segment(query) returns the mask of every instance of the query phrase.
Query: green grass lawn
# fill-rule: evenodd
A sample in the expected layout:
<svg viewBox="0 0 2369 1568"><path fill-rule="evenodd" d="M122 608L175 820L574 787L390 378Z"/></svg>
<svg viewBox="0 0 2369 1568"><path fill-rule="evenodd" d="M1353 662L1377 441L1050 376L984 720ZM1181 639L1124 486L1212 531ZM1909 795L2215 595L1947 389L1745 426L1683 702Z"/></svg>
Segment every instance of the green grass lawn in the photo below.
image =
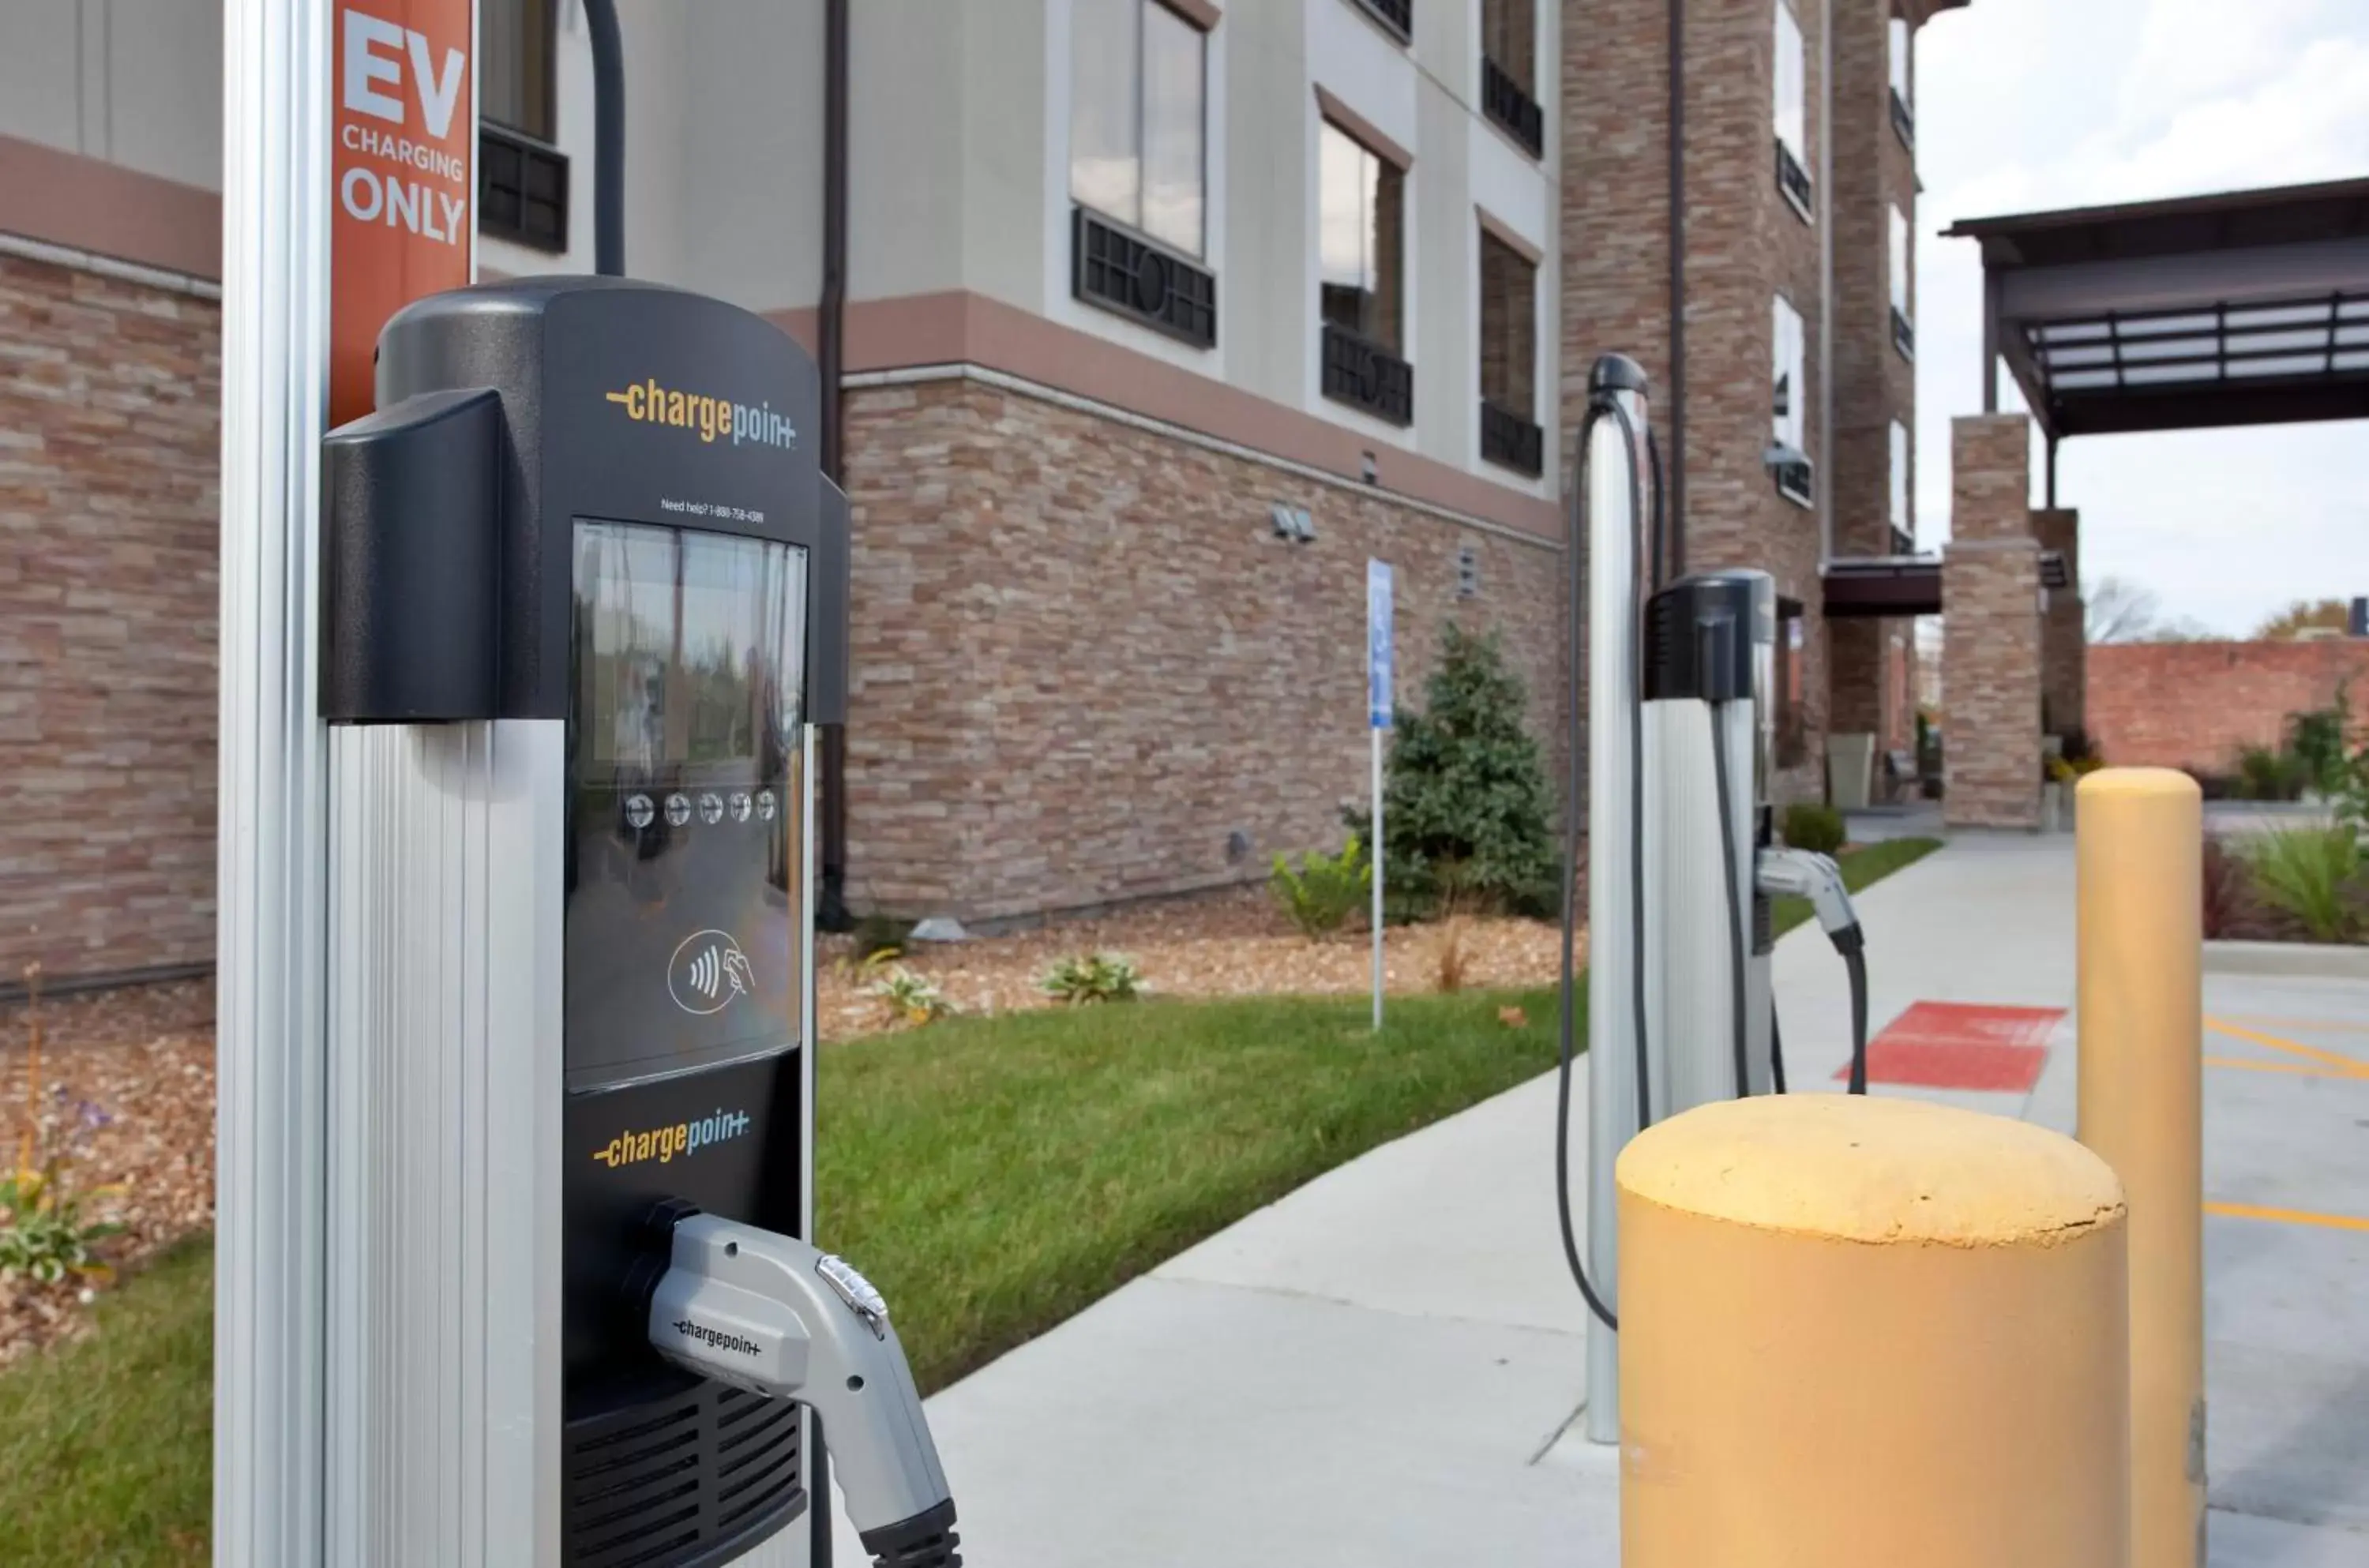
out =
<svg viewBox="0 0 2369 1568"><path fill-rule="evenodd" d="M887 1293L923 1390L934 1389L1053 1325L1174 1253L1361 1152L1547 1070L1554 1060L1554 992L1549 990L1393 998L1385 1032L1372 1035L1364 997L1162 1001L952 1020L921 1031L825 1047L819 1059L818 1239L856 1262ZM0 1561L102 1565L203 1562L210 1494L211 1249L199 1242L170 1253L102 1300L96 1334L0 1374ZM1844 860L1854 888L1910 863L1935 846L1917 841L1872 846ZM1524 1008L1527 1025L1509 1029L1497 1015L1505 1005ZM1776 910L1780 930L1808 917L1805 905Z"/></svg>

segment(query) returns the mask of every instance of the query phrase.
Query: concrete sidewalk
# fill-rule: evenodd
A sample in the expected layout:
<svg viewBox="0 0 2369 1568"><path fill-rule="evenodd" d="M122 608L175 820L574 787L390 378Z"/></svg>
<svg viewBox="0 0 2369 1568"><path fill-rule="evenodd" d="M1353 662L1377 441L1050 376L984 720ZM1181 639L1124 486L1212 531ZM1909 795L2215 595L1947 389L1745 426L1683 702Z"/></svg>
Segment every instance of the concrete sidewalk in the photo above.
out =
<svg viewBox="0 0 2369 1568"><path fill-rule="evenodd" d="M967 1559L982 1568L1290 1564L1368 1568L1505 1562L1611 1568L1618 1561L1617 1456L1585 1441L1573 1423L1585 1398L1584 1308L1562 1268L1551 1188L1554 1083L1551 1075L1364 1156L1200 1244L930 1401L931 1415L961 1510ZM2219 1216L2208 1220L2213 1568L2335 1568L2369 1562L2369 1231ZM2074 1105L2071 840L1966 839L1865 894L1873 1028L1919 1000L2067 1008L2030 1092L1913 1091L2071 1130ZM2267 1209L2369 1215L2369 1079L2219 1068L2208 1070L2207 1195ZM2369 1058L2369 984L2211 977L2206 1001L2217 1018L2289 1044ZM1827 1089L1848 1057L1842 967L1813 927L1780 943L1776 979L1793 1089ZM2207 1047L2311 1068L2316 1059L2219 1035ZM1574 1104L1575 1172L1585 1170L1585 1070ZM841 1561L861 1561L842 1518Z"/></svg>

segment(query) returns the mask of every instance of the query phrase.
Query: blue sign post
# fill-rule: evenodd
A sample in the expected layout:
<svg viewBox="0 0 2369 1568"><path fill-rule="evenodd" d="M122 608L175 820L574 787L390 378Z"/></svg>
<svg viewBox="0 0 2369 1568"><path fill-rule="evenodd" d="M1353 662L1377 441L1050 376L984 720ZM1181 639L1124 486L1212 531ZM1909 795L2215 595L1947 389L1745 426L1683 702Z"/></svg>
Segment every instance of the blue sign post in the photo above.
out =
<svg viewBox="0 0 2369 1568"><path fill-rule="evenodd" d="M1383 855L1384 732L1392 726L1394 706L1393 658L1393 574L1389 563L1368 559L1367 578L1368 707L1371 758L1371 841L1368 847L1371 888L1373 1027L1378 1033L1382 1026L1384 979L1384 884Z"/></svg>

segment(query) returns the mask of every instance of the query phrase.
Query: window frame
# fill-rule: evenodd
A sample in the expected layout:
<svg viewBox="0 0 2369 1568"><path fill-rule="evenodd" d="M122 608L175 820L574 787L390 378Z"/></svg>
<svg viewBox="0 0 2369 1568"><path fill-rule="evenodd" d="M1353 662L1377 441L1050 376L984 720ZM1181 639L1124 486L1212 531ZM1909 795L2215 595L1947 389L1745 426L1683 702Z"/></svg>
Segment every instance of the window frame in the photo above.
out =
<svg viewBox="0 0 2369 1568"><path fill-rule="evenodd" d="M539 66L547 124L539 126L520 124L494 114L486 108L486 78L481 74L476 85L478 119L514 138L555 149L558 143L558 94L556 38L561 0L513 0L521 27L531 20L531 14L540 10L543 19L539 40L520 40L520 61ZM479 65L482 72L485 52L482 36L486 22L486 0L479 0Z"/></svg>
<svg viewBox="0 0 2369 1568"><path fill-rule="evenodd" d="M1782 290L1772 292L1771 432L1768 464L1778 493L1796 504L1808 508L1815 505L1814 467L1807 453L1806 322ZM1780 461L1776 455L1781 447L1797 455ZM1777 400L1780 387L1784 397L1781 407Z"/></svg>
<svg viewBox="0 0 2369 1568"><path fill-rule="evenodd" d="M1894 131L1904 146L1913 154L1915 127L1914 80L1914 27L1906 16L1895 8L1887 18L1888 83L1890 115Z"/></svg>
<svg viewBox="0 0 2369 1568"><path fill-rule="evenodd" d="M1080 57L1075 10L1071 11L1070 121L1067 132L1068 195L1072 205L1197 267L1207 268L1211 176L1209 83L1211 19L1163 0L1091 0L1094 3L1133 5L1132 81L1133 212L1119 212L1082 194L1080 189L1078 118L1081 101L1076 90ZM1151 30L1148 14L1156 8L1193 35L1198 53L1197 109L1198 188L1196 235L1190 246L1152 229L1149 223L1149 160L1151 106L1150 58Z"/></svg>
<svg viewBox="0 0 2369 1568"><path fill-rule="evenodd" d="M1810 119L1806 39L1791 0L1772 0L1774 37L1772 54L1772 118L1776 186L1804 223L1814 223L1814 183L1811 176Z"/></svg>
<svg viewBox="0 0 2369 1568"><path fill-rule="evenodd" d="M1480 450L1482 459L1534 479L1543 472L1543 431L1539 421L1540 390L1538 365L1539 340L1539 280L1542 262L1506 238L1485 216L1477 225L1476 381L1479 387ZM1511 352L1521 344L1508 343L1501 361L1505 377L1517 380L1526 395L1499 397L1490 383L1491 351L1497 336L1526 338L1526 353ZM1518 290L1492 288L1492 246L1504 256L1497 267L1516 267L1526 287ZM1501 322L1499 333L1491 332L1492 301L1511 301L1518 295L1520 321Z"/></svg>
<svg viewBox="0 0 2369 1568"><path fill-rule="evenodd" d="M1913 223L1897 201L1887 200L1887 277L1891 338L1895 349L1904 359L1914 362L1915 337L1913 308Z"/></svg>
<svg viewBox="0 0 2369 1568"><path fill-rule="evenodd" d="M1896 539L1906 538L1913 550L1915 539L1911 486L1912 476L1913 445L1907 425L1902 418L1894 418L1889 421L1888 473L1890 524Z"/></svg>
<svg viewBox="0 0 2369 1568"><path fill-rule="evenodd" d="M1320 87L1318 117L1315 280L1320 391L1324 397L1404 429L1413 423L1413 368L1404 350L1413 338L1407 288L1411 263L1408 230L1411 164L1386 152L1329 109ZM1327 291L1344 287L1331 282L1324 240L1328 205L1326 176L1334 137L1357 155L1361 282L1369 269L1374 286L1356 290L1363 303L1356 326L1338 321L1327 308ZM1395 246L1385 247L1378 240L1385 179L1397 179ZM1391 341L1370 330L1365 310L1387 297L1391 308ZM1396 266L1392 288L1383 288L1383 258L1387 254Z"/></svg>

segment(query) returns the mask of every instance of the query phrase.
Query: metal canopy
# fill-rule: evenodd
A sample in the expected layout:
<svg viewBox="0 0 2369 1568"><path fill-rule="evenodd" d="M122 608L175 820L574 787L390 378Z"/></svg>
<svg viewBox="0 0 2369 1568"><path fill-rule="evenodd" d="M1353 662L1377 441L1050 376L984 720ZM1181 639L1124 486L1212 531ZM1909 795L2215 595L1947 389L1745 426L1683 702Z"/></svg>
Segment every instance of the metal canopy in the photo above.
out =
<svg viewBox="0 0 2369 1568"><path fill-rule="evenodd" d="M1937 555L1904 555L1887 556L1836 558L1822 567L1822 612L1826 620L1930 615L1943 613L1943 561ZM2071 587L2070 572L2062 551L2043 550L2039 553L2040 586L2050 590Z"/></svg>
<svg viewBox="0 0 2369 1568"><path fill-rule="evenodd" d="M2003 356L2047 437L2369 418L2369 178L2168 200L1961 222L1944 233L1980 242L1986 272L1986 410L1997 410L1996 364Z"/></svg>

